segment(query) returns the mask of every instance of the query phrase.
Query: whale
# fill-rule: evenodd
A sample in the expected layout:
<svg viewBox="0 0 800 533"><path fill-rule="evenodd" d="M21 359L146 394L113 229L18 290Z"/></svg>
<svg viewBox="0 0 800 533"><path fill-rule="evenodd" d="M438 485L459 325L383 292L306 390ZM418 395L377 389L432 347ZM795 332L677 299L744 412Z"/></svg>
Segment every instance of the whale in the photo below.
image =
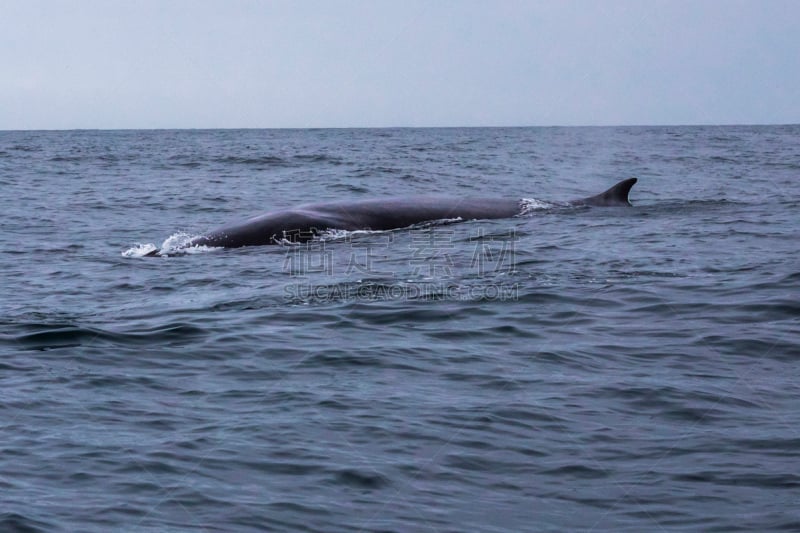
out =
<svg viewBox="0 0 800 533"><path fill-rule="evenodd" d="M291 208L269 212L225 225L190 240L183 248L199 246L230 248L279 244L287 242L306 242L325 230L372 230L376 231L400 229L423 223L442 221L458 221L511 218L523 214L524 204L523 199L485 198L466 198L442 196L408 196L370 199L360 199L304 204ZM629 193L638 178L629 178L616 184L600 194L566 202L560 205L599 207L630 206ZM150 256L161 256L163 251L156 249L145 255Z"/></svg>

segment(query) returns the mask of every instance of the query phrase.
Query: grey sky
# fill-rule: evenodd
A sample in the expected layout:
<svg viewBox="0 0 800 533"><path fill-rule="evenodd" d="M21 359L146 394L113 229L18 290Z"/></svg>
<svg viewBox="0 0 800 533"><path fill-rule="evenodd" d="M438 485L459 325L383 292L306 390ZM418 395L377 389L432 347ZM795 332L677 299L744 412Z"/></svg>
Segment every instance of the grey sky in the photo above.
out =
<svg viewBox="0 0 800 533"><path fill-rule="evenodd" d="M0 129L423 126L800 123L800 0L648 0L516 1L374 0L370 1L166 0L0 0Z"/></svg>

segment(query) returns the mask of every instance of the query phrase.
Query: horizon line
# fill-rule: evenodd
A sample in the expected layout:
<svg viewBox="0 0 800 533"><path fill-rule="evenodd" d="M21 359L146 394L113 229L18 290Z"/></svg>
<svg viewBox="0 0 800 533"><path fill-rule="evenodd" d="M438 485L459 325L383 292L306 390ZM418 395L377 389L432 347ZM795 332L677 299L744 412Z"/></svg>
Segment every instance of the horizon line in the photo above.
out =
<svg viewBox="0 0 800 533"><path fill-rule="evenodd" d="M659 128L670 127L774 127L799 126L800 122L796 123L790 122L782 123L736 122L738 123L674 123L652 124L588 124L580 125L576 124L568 125L519 125L445 126L275 126L255 127L249 126L241 127L116 127L39 128L22 129L18 128L0 128L0 132L6 133L15 132L60 132L83 131L208 131L227 130L231 131L244 130L371 130L408 129L496 129L569 128L638 128L655 127Z"/></svg>

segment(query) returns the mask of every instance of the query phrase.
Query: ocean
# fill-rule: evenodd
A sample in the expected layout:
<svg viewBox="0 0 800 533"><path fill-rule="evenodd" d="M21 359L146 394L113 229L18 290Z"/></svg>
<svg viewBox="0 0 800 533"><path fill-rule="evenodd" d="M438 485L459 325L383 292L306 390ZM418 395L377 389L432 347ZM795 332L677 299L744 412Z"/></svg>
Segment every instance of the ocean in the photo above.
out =
<svg viewBox="0 0 800 533"><path fill-rule="evenodd" d="M15 532L216 532L307 531L336 532L699 531L800 531L800 126L262 130L0 131L0 531ZM423 194L526 199L526 214L511 219L424 224L390 232L329 232L307 243L141 256L230 221L307 202ZM640 178L630 194L633 207L566 207L558 202L593 195L628 177Z"/></svg>

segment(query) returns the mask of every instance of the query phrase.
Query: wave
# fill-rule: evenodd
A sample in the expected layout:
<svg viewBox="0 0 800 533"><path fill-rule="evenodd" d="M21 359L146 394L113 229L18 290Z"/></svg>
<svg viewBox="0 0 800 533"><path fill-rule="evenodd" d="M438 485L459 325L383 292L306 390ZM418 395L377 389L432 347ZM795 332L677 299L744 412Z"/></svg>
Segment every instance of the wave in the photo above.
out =
<svg viewBox="0 0 800 533"><path fill-rule="evenodd" d="M292 159L295 161L307 163L329 163L334 165L338 165L343 164L343 160L339 157L333 156L326 154L301 154L295 155Z"/></svg>
<svg viewBox="0 0 800 533"><path fill-rule="evenodd" d="M277 167L286 166L290 163L286 159L276 156L222 156L224 157L213 158L209 161L217 163L253 166L262 166Z"/></svg>
<svg viewBox="0 0 800 533"><path fill-rule="evenodd" d="M324 154L300 154L287 157L275 155L221 155L208 157L189 154L180 154L167 157L168 166L176 166L184 168L198 168L209 164L216 165L226 165L259 168L278 168L295 167L310 163L323 163L337 165L344 164L341 158ZM76 161L81 159L73 159Z"/></svg>
<svg viewBox="0 0 800 533"><path fill-rule="evenodd" d="M11 512L0 513L0 531L12 533L16 532L23 533L35 533L49 531L53 530L54 525L39 521L17 513Z"/></svg>
<svg viewBox="0 0 800 533"><path fill-rule="evenodd" d="M112 344L129 346L134 345L144 346L166 341L173 342L188 342L208 333L207 330L185 322L173 322L139 329L133 328L127 331L115 331L98 327L76 325L71 323L56 324L36 323L23 324L17 327L25 331L16 335L3 335L3 342L10 344L14 344L23 349L43 351L83 346Z"/></svg>

